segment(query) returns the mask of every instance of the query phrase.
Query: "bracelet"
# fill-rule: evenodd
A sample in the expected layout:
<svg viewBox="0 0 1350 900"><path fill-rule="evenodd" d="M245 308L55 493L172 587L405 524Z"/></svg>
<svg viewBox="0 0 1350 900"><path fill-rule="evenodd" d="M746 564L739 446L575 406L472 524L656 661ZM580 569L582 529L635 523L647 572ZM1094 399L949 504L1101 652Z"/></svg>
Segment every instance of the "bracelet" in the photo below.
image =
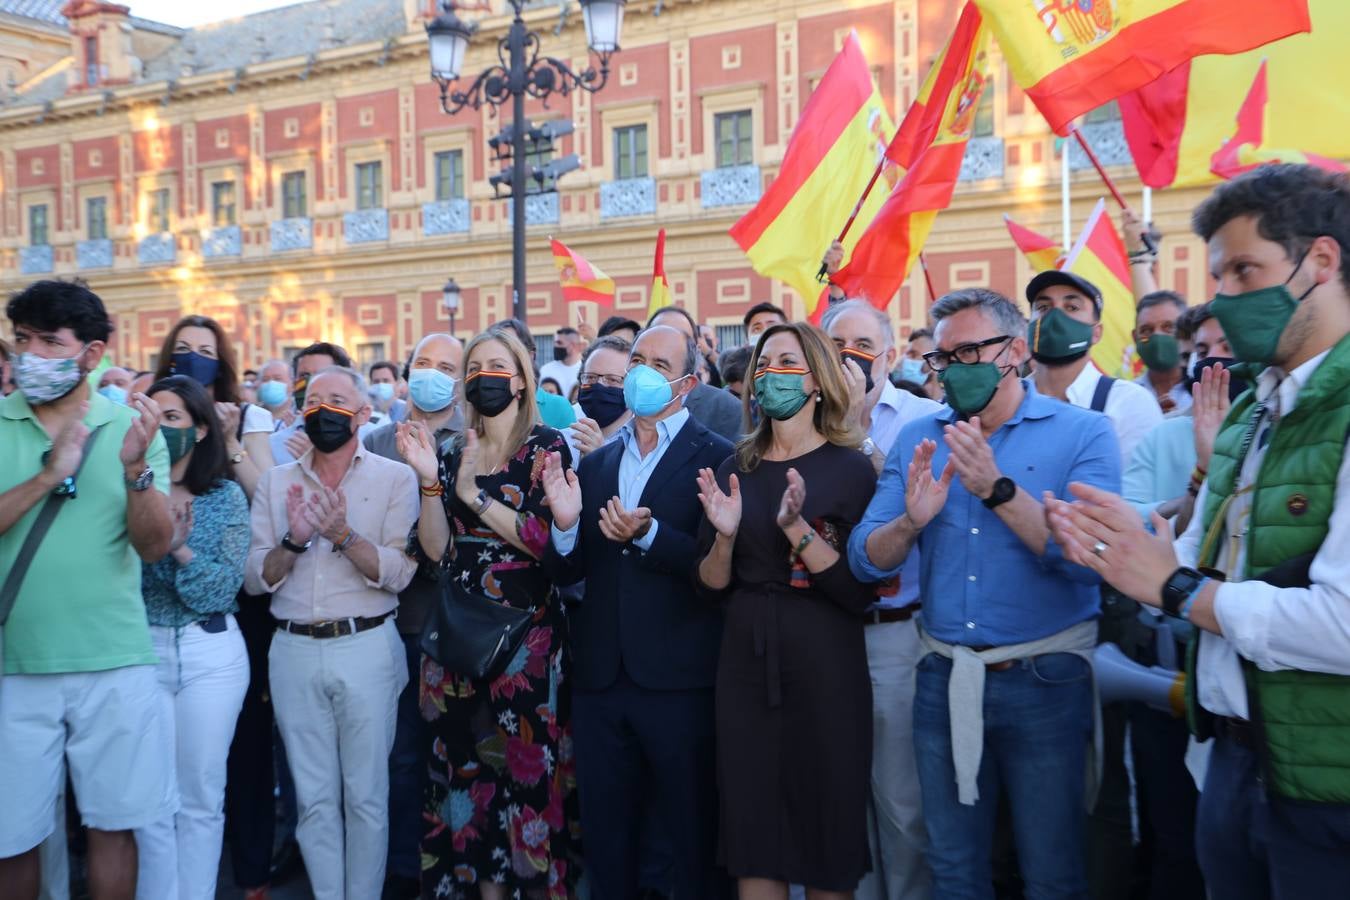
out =
<svg viewBox="0 0 1350 900"><path fill-rule="evenodd" d="M1207 469L1197 464L1193 469L1191 475L1192 480L1203 481L1207 474Z"/></svg>
<svg viewBox="0 0 1350 900"><path fill-rule="evenodd" d="M1151 266L1156 262L1156 258L1152 257L1143 257L1139 258L1134 258L1130 259L1129 263L1131 266L1142 265Z"/></svg>
<svg viewBox="0 0 1350 900"><path fill-rule="evenodd" d="M353 547L359 538L352 528L348 528L347 533L335 548L339 551L344 552Z"/></svg>
<svg viewBox="0 0 1350 900"><path fill-rule="evenodd" d="M808 529L790 553L790 562L795 563L805 549L812 543L815 538L815 534L814 530Z"/></svg>
<svg viewBox="0 0 1350 900"><path fill-rule="evenodd" d="M1141 258L1156 259L1156 252L1147 248L1128 252L1128 257L1132 260Z"/></svg>
<svg viewBox="0 0 1350 900"><path fill-rule="evenodd" d="M444 487L438 480L433 487L429 487L419 484L419 492L422 497L436 497L443 496L444 492Z"/></svg>
<svg viewBox="0 0 1350 900"><path fill-rule="evenodd" d="M1209 583L1211 579L1207 577L1199 582L1188 596L1182 605L1179 611L1179 615L1182 620L1189 621L1190 611L1195 600L1205 585Z"/></svg>

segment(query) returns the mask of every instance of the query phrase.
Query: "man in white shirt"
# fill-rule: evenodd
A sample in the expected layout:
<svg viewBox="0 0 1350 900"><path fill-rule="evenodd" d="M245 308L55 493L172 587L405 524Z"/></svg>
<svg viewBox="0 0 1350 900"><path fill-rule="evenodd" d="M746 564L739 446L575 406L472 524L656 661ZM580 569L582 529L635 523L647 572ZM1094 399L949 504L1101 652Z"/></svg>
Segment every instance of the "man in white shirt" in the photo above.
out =
<svg viewBox="0 0 1350 900"><path fill-rule="evenodd" d="M1031 311L1028 340L1035 363L1034 380L1038 392L1066 401L1076 406L1102 412L1110 419L1119 441L1124 469L1137 443L1163 419L1162 412L1155 398L1146 388L1102 374L1090 359L1090 350L1102 337L1102 294L1095 285L1073 273L1050 269L1035 276L1027 286L1026 295Z"/></svg>
<svg viewBox="0 0 1350 900"><path fill-rule="evenodd" d="M916 547L906 558L898 582L880 585L877 602L867 614L865 638L874 695L872 792L868 821L872 866L854 894L860 900L919 900L929 895L930 883L924 853L927 841L922 816L918 775L915 763L912 720L916 667L921 652L915 615L919 608L919 552ZM861 408L861 424L869 437L863 448L879 469L902 426L913 420L940 410L940 404L895 388L887 377L898 355L890 320L885 313L859 299L833 305L823 317L822 326L841 352L849 376L867 378Z"/></svg>
<svg viewBox="0 0 1350 900"><path fill-rule="evenodd" d="M582 341L576 329L569 327L564 327L557 330L554 337L554 359L540 367L539 376L540 381L551 378L558 383L562 397L570 399L572 390L576 384L581 365Z"/></svg>
<svg viewBox="0 0 1350 900"><path fill-rule="evenodd" d="M1095 570L1125 594L1192 623L1200 632L1188 670L1189 713L1196 738L1213 742L1196 821L1197 853L1211 897L1263 900L1330 896L1350 881L1350 456L1345 452L1350 416L1350 187L1345 178L1308 166L1270 165L1222 185L1194 212L1194 229L1206 240L1218 294L1211 305L1238 360L1264 367L1253 389L1238 398L1221 429L1191 524L1174 544L1162 519L1153 518L1158 535L1147 532L1120 497L1073 486L1078 503L1049 502L1049 522L1068 557Z"/></svg>

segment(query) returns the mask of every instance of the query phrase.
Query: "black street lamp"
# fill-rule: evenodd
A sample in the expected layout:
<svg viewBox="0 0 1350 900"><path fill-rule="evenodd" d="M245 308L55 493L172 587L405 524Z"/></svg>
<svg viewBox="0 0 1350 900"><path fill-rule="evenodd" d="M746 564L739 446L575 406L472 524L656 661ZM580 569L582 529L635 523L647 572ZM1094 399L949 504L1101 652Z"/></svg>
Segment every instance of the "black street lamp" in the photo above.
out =
<svg viewBox="0 0 1350 900"><path fill-rule="evenodd" d="M575 89L595 93L607 84L610 58L619 48L626 0L577 0L582 9L588 46L599 58L599 71L592 65L579 74L554 57L540 55L541 43L538 33L528 30L522 18L525 0L509 0L515 15L506 35L498 40L498 63L481 72L465 90L450 90L451 83L458 80L469 43L478 26L460 20L453 12L454 0L442 0L443 13L426 25L430 51L432 76L440 88L442 111L451 116L467 106L477 111L485 103L497 108L512 101L511 154L511 196L513 200L513 315L524 322L526 315L525 200L527 193L527 128L525 120L525 96L545 101L554 93L565 96Z"/></svg>
<svg viewBox="0 0 1350 900"><path fill-rule="evenodd" d="M442 291L443 306L447 311L450 322L449 332L453 335L455 331L455 318L461 304L461 290L452 276L444 285Z"/></svg>

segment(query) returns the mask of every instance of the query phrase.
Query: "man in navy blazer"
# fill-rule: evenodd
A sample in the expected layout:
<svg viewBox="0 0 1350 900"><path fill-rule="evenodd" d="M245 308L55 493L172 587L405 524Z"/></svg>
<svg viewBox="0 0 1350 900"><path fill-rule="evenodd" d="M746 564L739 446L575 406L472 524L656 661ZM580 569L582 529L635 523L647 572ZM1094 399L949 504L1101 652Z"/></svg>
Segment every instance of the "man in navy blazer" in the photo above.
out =
<svg viewBox="0 0 1350 900"><path fill-rule="evenodd" d="M556 458L551 459L543 480L555 522L543 563L560 585L586 579L583 601L569 608L573 682L573 726L583 831L593 900L629 900L638 895L643 809L652 803L674 859L674 897L716 898L730 895L730 882L716 867L718 809L714 748L714 685L722 628L721 610L696 595L692 581L701 511L695 480L700 468L715 468L733 452L729 442L692 418L683 403L698 382L696 345L677 329L658 325L643 332L633 347L623 393L634 417L613 441L583 458L577 471L564 471Z"/></svg>

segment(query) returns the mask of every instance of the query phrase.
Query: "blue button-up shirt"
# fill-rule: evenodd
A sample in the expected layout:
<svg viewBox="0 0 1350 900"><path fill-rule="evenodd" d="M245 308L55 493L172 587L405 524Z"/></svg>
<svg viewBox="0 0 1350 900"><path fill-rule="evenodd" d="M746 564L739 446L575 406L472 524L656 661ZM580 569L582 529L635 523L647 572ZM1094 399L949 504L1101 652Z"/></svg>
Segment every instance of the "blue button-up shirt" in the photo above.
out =
<svg viewBox="0 0 1350 900"><path fill-rule="evenodd" d="M1009 645L1044 638L1098 615L1098 578L1092 571L1069 563L1052 538L1039 556L956 478L941 512L920 532L922 620L925 630L943 642L977 647ZM1022 381L1027 395L1012 418L988 438L1000 472L1038 500L1046 489L1065 497L1069 482L1080 481L1118 493L1120 484L1120 451L1108 418L1038 394L1029 380ZM848 545L850 566L860 579L877 580L893 576L900 568L884 570L873 565L864 548L871 533L904 513L907 470L917 445L926 438L937 442L933 471L941 472L949 456L942 429L957 418L950 407L904 426L896 440L863 521L853 531Z"/></svg>
<svg viewBox="0 0 1350 900"><path fill-rule="evenodd" d="M942 406L934 401L895 388L887 379L883 384L882 392L872 414L869 436L882 456L888 456L900 431L905 424L941 410ZM901 566L898 592L880 597L874 608L897 609L912 605L920 600L919 584L921 567L920 552L914 548Z"/></svg>
<svg viewBox="0 0 1350 900"><path fill-rule="evenodd" d="M625 510L630 512L639 506L646 485L677 434L683 429L691 414L683 408L655 424L658 437L657 445L643 457L635 431L635 424L632 419L617 433L624 444L618 472L619 499ZM555 549L564 557L573 551L579 530L579 520L567 531L560 531L555 525L551 530ZM655 538L659 523L653 520L646 534L631 543L644 552L650 549Z"/></svg>

